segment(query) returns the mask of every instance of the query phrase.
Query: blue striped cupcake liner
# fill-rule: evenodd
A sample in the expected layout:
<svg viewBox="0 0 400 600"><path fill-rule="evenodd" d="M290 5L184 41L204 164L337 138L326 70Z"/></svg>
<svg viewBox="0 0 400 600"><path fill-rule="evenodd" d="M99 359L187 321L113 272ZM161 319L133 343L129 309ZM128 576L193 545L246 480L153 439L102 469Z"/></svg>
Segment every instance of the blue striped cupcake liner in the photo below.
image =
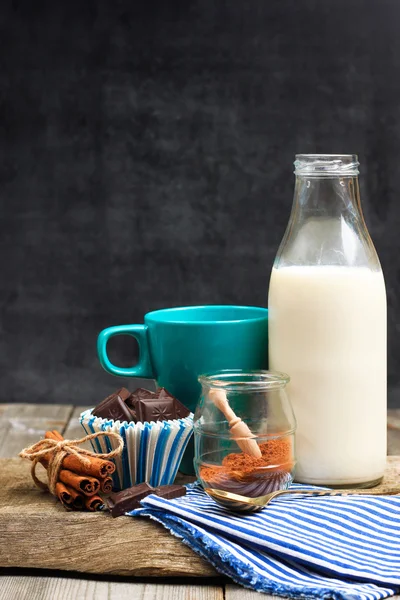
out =
<svg viewBox="0 0 400 600"><path fill-rule="evenodd" d="M116 421L95 417L92 413L93 408L82 412L79 420L86 434L110 431L122 435L124 446L121 456L112 459L116 466L116 470L113 475L113 486L115 490L121 490L139 483L146 482L153 486L164 485L173 483L185 450L193 431L193 413L185 418L166 421L137 423ZM117 445L115 440L107 436L102 436L90 441L95 453L107 453L114 449Z"/></svg>

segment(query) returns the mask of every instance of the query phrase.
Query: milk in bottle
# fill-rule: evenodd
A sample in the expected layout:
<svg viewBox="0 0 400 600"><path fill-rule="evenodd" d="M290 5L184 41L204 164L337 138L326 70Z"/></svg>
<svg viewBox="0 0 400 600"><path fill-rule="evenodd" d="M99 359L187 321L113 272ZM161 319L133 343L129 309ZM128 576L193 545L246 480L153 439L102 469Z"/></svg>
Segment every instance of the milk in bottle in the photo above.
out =
<svg viewBox="0 0 400 600"><path fill-rule="evenodd" d="M386 299L384 279L378 258L364 221L359 198L357 157L350 155L298 155L295 162L296 184L292 214L272 270L269 291L269 360L271 369L287 372L292 377L288 389L297 420L296 449L298 462L296 472L297 481L343 487L370 487L382 478L386 460Z"/></svg>

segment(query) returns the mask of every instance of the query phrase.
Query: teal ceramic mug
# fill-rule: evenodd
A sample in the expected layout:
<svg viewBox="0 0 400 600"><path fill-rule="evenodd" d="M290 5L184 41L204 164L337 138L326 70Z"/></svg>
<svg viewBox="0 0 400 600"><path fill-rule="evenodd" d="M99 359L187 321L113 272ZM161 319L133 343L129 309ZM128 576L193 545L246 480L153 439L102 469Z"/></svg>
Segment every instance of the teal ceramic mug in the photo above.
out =
<svg viewBox="0 0 400 600"><path fill-rule="evenodd" d="M190 409L194 412L201 388L198 379L200 374L227 369L255 370L268 368L268 309L259 307L222 305L194 306L164 309L146 313L143 324L134 324L109 327L99 334L97 345L98 357L103 368L111 374L124 377L136 377L154 379L159 387L164 387ZM126 368L117 366L111 363L107 354L107 343L110 338L119 335L132 335L139 343L139 359L136 365ZM193 472L193 448L186 453L180 469L186 473Z"/></svg>

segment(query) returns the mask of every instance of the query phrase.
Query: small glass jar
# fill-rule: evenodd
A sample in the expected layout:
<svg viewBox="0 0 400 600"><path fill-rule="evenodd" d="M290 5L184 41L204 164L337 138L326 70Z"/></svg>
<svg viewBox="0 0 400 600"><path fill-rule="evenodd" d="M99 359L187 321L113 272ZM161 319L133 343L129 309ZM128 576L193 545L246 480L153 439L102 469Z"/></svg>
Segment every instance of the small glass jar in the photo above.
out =
<svg viewBox="0 0 400 600"><path fill-rule="evenodd" d="M220 491L229 492L247 498L257 498L280 489L285 489L292 483L295 465L294 436L296 425L294 414L285 388L290 378L285 373L266 371L250 371L232 370L212 373L198 377L202 387L201 396L195 412L194 423L195 456L194 463L196 473L205 491L210 488ZM232 412L249 427L245 438L235 435L236 428L231 425L239 419L232 419ZM230 422L215 401L216 389L219 397L226 398L230 411ZM248 443L248 435L251 435L252 444L257 443L256 452L243 451Z"/></svg>

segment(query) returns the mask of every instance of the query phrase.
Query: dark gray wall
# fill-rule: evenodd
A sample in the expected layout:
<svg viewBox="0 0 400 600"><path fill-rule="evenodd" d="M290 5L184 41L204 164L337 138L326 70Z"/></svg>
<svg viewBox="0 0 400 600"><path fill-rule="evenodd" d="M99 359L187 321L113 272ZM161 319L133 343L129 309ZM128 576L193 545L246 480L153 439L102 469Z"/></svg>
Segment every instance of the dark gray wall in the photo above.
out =
<svg viewBox="0 0 400 600"><path fill-rule="evenodd" d="M0 47L1 321L0 346L1 401L94 403L119 384L96 363L95 342L99 329L112 324L141 321L145 311L165 306L213 302L265 304L270 268L289 216L293 190L292 160L296 152L358 152L362 163L361 188L366 218L387 276L389 311L389 377L391 402L400 405L399 283L400 215L400 4L395 0L366 1L213 0L106 1L2 3L0 10ZM123 340L114 346L114 358L125 364L132 362L133 346Z"/></svg>

